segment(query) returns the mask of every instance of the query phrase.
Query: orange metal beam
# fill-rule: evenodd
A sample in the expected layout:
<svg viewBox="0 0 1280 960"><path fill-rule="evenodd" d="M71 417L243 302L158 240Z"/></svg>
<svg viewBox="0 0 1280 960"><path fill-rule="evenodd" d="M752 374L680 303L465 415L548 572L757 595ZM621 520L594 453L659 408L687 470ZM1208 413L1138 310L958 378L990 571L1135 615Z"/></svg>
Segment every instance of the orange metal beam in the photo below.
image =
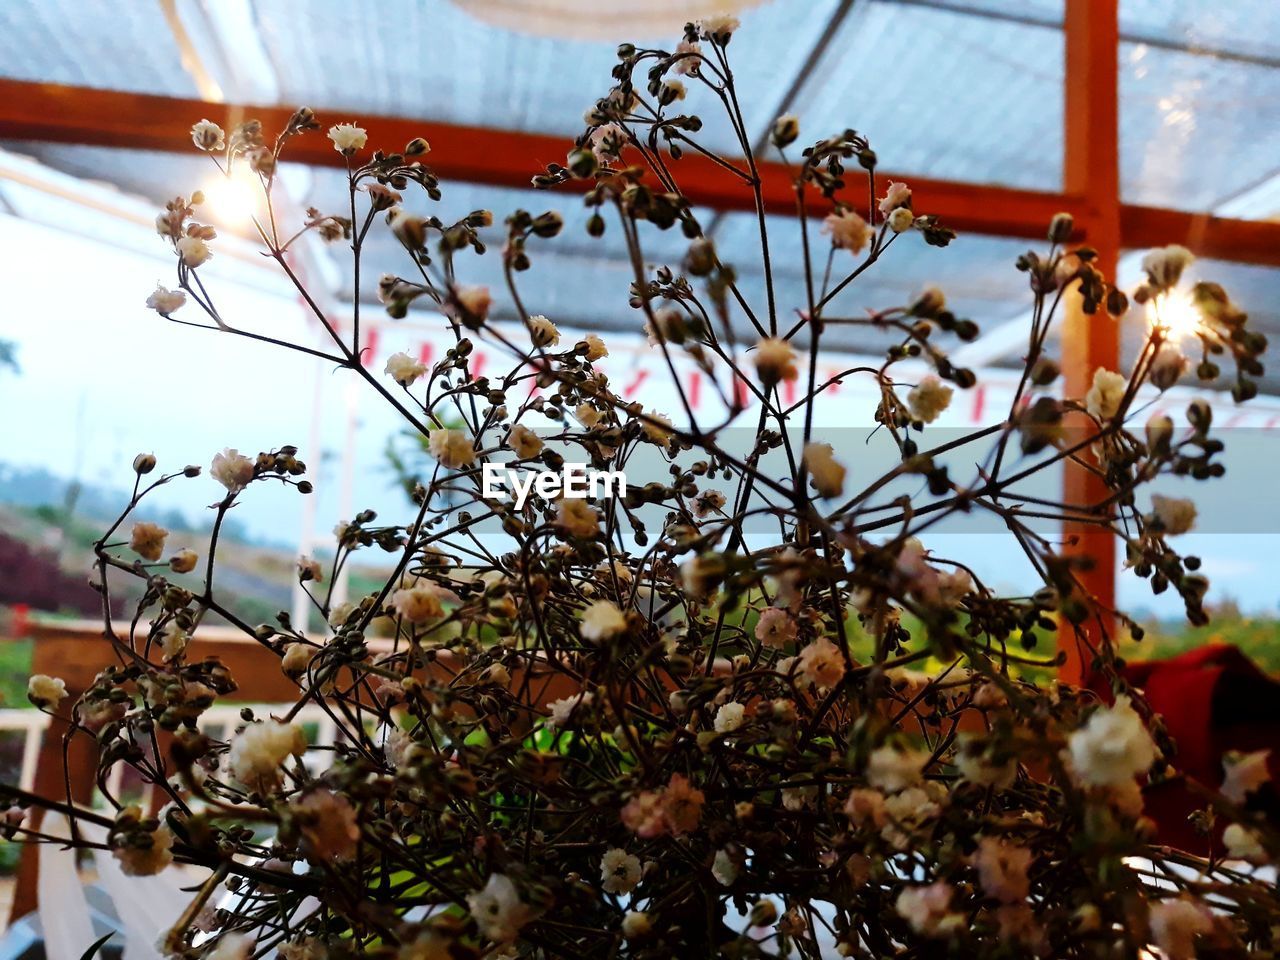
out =
<svg viewBox="0 0 1280 960"><path fill-rule="evenodd" d="M205 116L227 128L249 117L261 120L268 132L282 128L292 111L281 107L254 107L59 85L0 79L0 138L179 152L195 155L189 132L193 122ZM426 136L433 148L426 161L442 179L514 187L529 187L531 177L553 162L564 162L573 138L382 116L353 115L348 111L319 111L322 120L337 122L355 119L370 132L370 143L395 148L418 136ZM880 178L909 180L920 211L938 215L948 225L962 232L1040 238L1053 214L1065 209L1081 215L1080 203L1062 194L959 183L885 172ZM683 190L694 203L714 210L754 211L750 189L706 158L690 154L671 164ZM760 165L764 204L769 213L792 215L795 209L791 169L777 162ZM324 135L299 137L289 145L287 157L290 162L342 168L346 163ZM815 213L824 212L820 204L812 207Z"/></svg>
<svg viewBox="0 0 1280 960"><path fill-rule="evenodd" d="M269 131L281 128L292 111L282 107L256 107L71 86L0 79L0 139L41 141L187 153L195 152L188 134L193 121L205 116L227 127L250 117L260 119ZM1087 152L1068 149L1066 191L1061 193L965 183L885 172L880 177L910 181L920 211L935 214L960 232L1040 239L1053 213L1071 211L1084 231L1095 230L1107 215L1096 204L1100 192L1089 176L1093 156L1101 151L1087 117L1070 105L1084 97L1078 54L1068 65L1068 144L1085 144ZM531 177L551 162L562 162L572 138L367 114L358 118L375 144L398 145L424 134L434 146L427 160L442 179L510 187L529 187ZM1121 246L1132 249L1180 241L1204 257L1280 266L1280 224L1237 220L1149 207L1120 207ZM673 164L682 188L696 204L725 211L754 211L751 191L704 158L691 154ZM795 213L790 171L783 163L760 163L762 196L767 212L783 215ZM290 162L342 168L346 163L323 135L295 139L287 154ZM319 111L322 119L337 121L353 119L349 111ZM1095 20L1110 4L1104 1L1088 17ZM815 214L823 212L821 205L810 205Z"/></svg>
<svg viewBox="0 0 1280 960"><path fill-rule="evenodd" d="M1098 250L1097 266L1110 278L1114 276L1121 243L1118 99L1118 0L1066 0L1064 29L1066 81L1065 91L1064 176L1066 191L1085 196L1089 212L1084 227L1091 246ZM1063 340L1063 364L1066 395L1076 397L1086 394L1097 367L1119 370L1120 326L1105 315L1086 317L1076 301L1069 301ZM1087 523L1065 523L1068 553L1091 564L1080 576L1084 587L1103 610L1115 609L1116 542L1109 532ZM1067 461L1064 472L1064 499L1067 504L1083 505L1104 502L1107 492L1100 478L1076 462ZM1065 627L1059 633L1059 647L1068 657L1059 674L1067 682L1079 682L1088 666L1074 631ZM1089 639L1096 644L1114 629L1114 618L1104 614L1088 624Z"/></svg>

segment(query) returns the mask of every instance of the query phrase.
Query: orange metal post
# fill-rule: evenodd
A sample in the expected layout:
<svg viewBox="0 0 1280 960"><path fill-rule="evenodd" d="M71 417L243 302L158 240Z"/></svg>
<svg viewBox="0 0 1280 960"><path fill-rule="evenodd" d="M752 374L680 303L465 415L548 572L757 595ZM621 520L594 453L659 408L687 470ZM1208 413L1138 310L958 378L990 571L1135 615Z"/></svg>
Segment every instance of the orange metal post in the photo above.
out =
<svg viewBox="0 0 1280 960"><path fill-rule="evenodd" d="M1064 186L1066 194L1082 196L1086 210L1084 228L1088 244L1098 251L1098 268L1113 278L1121 240L1118 123L1118 0L1067 0L1065 14L1065 75ZM1063 340L1063 366L1067 396L1081 397L1088 389L1096 368L1119 369L1120 326L1103 314L1089 317L1073 306L1068 311ZM1063 527L1071 555L1087 557L1093 565L1082 577L1084 587L1103 608L1114 608L1116 571L1115 541L1112 535L1091 525L1068 523ZM1072 505L1098 503L1106 496L1101 480L1079 465L1069 462L1065 466L1064 500ZM1068 682L1078 682L1087 666L1073 630L1062 629L1058 643L1068 658L1059 675ZM1111 617L1102 617L1089 623L1090 636L1095 642L1114 625Z"/></svg>

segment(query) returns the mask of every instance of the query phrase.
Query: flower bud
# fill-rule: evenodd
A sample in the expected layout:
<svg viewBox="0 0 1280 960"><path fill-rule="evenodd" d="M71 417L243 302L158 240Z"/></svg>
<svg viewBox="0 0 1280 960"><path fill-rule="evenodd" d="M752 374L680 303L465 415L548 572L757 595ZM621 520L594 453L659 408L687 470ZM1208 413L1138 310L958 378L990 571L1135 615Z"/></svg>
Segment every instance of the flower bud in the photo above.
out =
<svg viewBox="0 0 1280 960"><path fill-rule="evenodd" d="M1173 420L1165 415L1152 416L1145 426L1146 440L1150 454L1164 454L1168 452L1174 428Z"/></svg>
<svg viewBox="0 0 1280 960"><path fill-rule="evenodd" d="M779 117L775 120L772 130L771 139L774 145L779 148L783 148L794 142L799 137L799 120L793 115L787 114Z"/></svg>
<svg viewBox="0 0 1280 960"><path fill-rule="evenodd" d="M140 475L144 475L150 473L155 467L157 462L155 456L149 453L140 453L135 458L133 462L133 468L136 473Z"/></svg>
<svg viewBox="0 0 1280 960"><path fill-rule="evenodd" d="M404 152L407 157L418 156L425 154L430 150L430 146L426 140L420 137L416 137L407 144Z"/></svg>
<svg viewBox="0 0 1280 960"><path fill-rule="evenodd" d="M1066 243L1070 238L1074 228L1074 217L1069 213L1061 212L1054 215L1049 228L1048 239L1055 244Z"/></svg>

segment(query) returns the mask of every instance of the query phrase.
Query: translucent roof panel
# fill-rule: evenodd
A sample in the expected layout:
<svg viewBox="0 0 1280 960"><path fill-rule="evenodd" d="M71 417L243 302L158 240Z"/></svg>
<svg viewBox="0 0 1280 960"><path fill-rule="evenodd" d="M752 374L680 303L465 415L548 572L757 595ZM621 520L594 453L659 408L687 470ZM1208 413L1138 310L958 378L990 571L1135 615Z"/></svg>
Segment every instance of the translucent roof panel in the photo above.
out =
<svg viewBox="0 0 1280 960"><path fill-rule="evenodd" d="M1215 210L1254 191L1264 191L1268 181L1280 175L1280 69L1201 53L1172 50L1143 43L1124 42L1120 54L1122 196L1126 202L1193 210ZM1273 201L1233 203L1231 215L1261 218L1274 214L1280 205Z"/></svg>
<svg viewBox="0 0 1280 960"><path fill-rule="evenodd" d="M0 75L5 78L177 96L197 96L195 87L185 69L159 3L85 3L74 0L10 0L0 4Z"/></svg>
<svg viewBox="0 0 1280 960"><path fill-rule="evenodd" d="M807 140L850 126L868 136L885 169L950 179L1057 190L1061 184L1063 60L1062 33L1056 28L958 12L941 6L875 1L857 3L795 106Z"/></svg>
<svg viewBox="0 0 1280 960"><path fill-rule="evenodd" d="M1121 31L1130 38L1238 55L1245 58L1280 59L1280 14L1273 0L1137 0L1120 0Z"/></svg>
<svg viewBox="0 0 1280 960"><path fill-rule="evenodd" d="M611 70L617 62L615 42L572 41L517 33L479 21L449 0L388 0L378 5L376 16L362 6L336 0L254 0L254 12L265 47L281 80L281 99L358 112L389 114L489 127L576 135L583 130L582 113L612 86ZM758 135L767 129L786 90L827 23L837 0L776 0L742 13L743 27L730 46L749 131ZM730 149L736 142L725 125L707 129L708 142L718 149ZM695 91L690 109L702 113L711 99L709 91ZM621 28L616 41L633 40ZM672 49L680 37L673 35L665 46Z"/></svg>

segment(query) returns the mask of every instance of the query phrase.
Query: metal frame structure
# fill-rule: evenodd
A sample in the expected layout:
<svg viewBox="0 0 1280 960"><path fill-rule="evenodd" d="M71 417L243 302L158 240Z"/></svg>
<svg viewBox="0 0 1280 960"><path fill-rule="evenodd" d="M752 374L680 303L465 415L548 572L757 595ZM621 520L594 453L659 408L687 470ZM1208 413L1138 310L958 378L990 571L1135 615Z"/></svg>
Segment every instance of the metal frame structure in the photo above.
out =
<svg viewBox="0 0 1280 960"><path fill-rule="evenodd" d="M887 174L910 182L920 207L962 232L1041 239L1051 217L1061 210L1075 215L1078 238L1098 250L1100 267L1112 277L1120 251L1180 241L1202 257L1280 267L1280 224L1122 203L1120 195L1118 73L1119 29L1118 0L1065 0L1064 183L1059 193ZM227 127L249 117L259 118L268 129L282 127L291 110L0 79L0 138L189 153L191 118L205 116ZM360 120L377 143L404 143L425 132L432 143L431 166L442 178L509 187L528 187L531 174L565 157L567 138L441 123L423 119L377 116ZM1117 324L1069 316L1064 336L1064 365L1068 393L1083 394L1097 366L1118 367L1120 330ZM681 187L695 204L723 212L754 209L751 194L738 181L723 177L712 162L692 154L678 162ZM1104 608L1114 607L1116 563L1113 541L1095 527L1067 524L1068 550L1093 562L1083 581ZM765 206L770 213L794 215L791 173L783 164L763 163L759 167ZM1099 503L1102 499L1097 478L1078 465L1067 464L1064 499L1073 504ZM290 146L290 161L321 166L342 166L344 162L324 138L301 138ZM840 3L796 82L824 55L828 41L855 1ZM1079 679L1085 667L1074 642L1064 632L1060 645L1068 658L1061 671L1064 679ZM983 12L945 3L945 8L985 16ZM1099 632L1110 629L1104 618L1092 628ZM932 0L898 0L929 5Z"/></svg>

